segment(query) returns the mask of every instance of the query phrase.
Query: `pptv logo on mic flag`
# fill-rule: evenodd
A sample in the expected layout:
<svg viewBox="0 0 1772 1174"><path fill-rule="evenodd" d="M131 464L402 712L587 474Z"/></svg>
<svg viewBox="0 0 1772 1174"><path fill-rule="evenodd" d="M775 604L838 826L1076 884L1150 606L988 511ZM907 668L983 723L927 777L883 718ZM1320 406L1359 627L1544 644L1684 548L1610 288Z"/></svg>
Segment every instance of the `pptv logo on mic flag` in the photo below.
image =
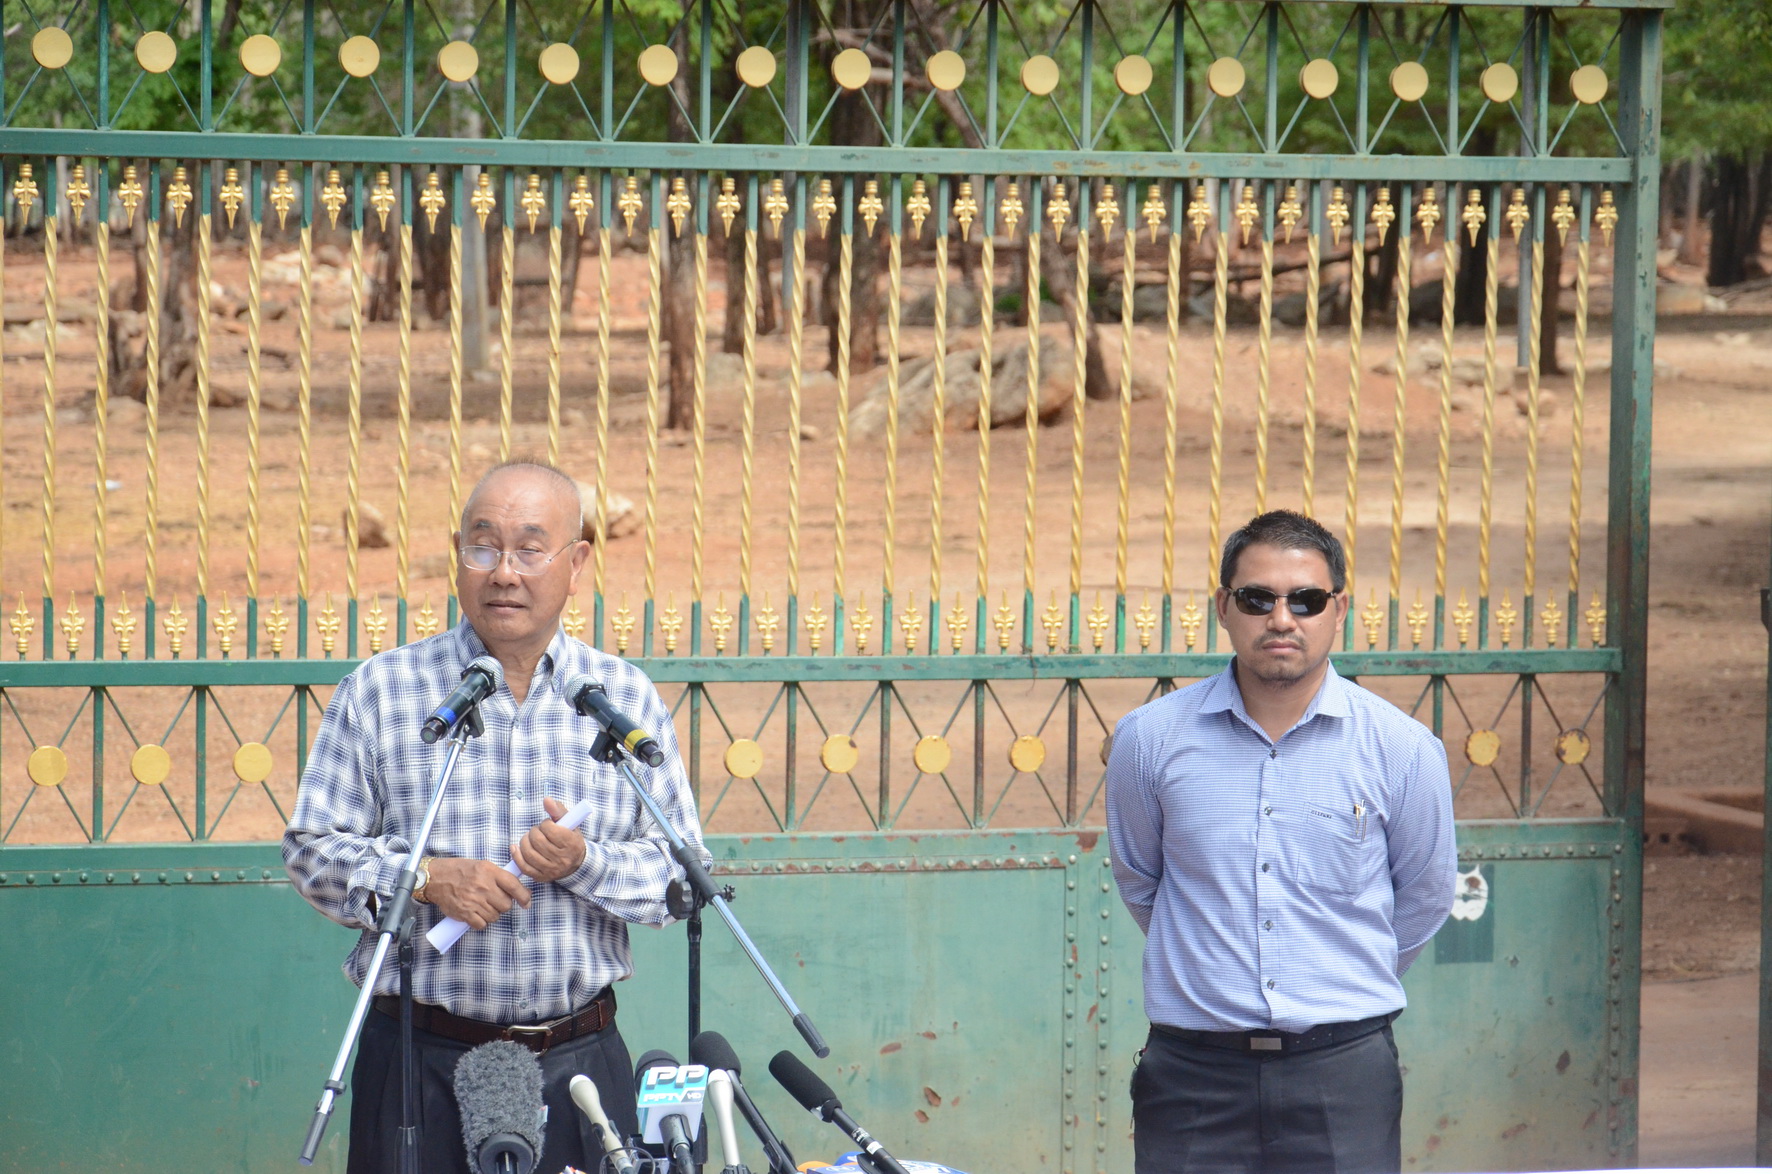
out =
<svg viewBox="0 0 1772 1174"><path fill-rule="evenodd" d="M709 1068L697 1063L676 1067L663 1065L647 1069L642 1079L637 1098L638 1114L644 1142L662 1142L661 1123L665 1117L675 1115L683 1117L688 1136L693 1137L699 1132L708 1086Z"/></svg>

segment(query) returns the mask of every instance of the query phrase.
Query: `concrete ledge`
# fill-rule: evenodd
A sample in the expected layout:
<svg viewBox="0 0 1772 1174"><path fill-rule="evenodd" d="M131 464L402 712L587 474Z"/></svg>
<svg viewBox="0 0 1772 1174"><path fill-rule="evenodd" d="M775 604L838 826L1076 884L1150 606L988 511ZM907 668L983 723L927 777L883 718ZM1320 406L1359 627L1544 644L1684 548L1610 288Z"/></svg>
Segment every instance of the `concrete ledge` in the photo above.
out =
<svg viewBox="0 0 1772 1174"><path fill-rule="evenodd" d="M1751 854L1760 852L1764 833L1763 797L1760 793L1739 788L1713 789L1699 790L1650 789L1645 795L1645 816L1651 819L1679 820L1684 822L1687 835L1695 847L1704 852L1724 854Z"/></svg>

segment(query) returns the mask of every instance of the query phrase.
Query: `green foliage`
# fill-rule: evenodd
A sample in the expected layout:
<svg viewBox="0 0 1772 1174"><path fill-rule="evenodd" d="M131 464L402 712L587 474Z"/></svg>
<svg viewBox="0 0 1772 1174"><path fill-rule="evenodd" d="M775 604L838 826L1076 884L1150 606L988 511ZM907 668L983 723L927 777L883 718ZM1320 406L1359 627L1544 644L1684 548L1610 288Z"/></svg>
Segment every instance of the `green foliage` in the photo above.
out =
<svg viewBox="0 0 1772 1174"><path fill-rule="evenodd" d="M1772 148L1772 100L1766 85L1766 71L1772 59L1772 10L1761 0L1684 0L1666 15L1664 46L1664 153L1669 160L1687 158L1700 152L1752 155Z"/></svg>

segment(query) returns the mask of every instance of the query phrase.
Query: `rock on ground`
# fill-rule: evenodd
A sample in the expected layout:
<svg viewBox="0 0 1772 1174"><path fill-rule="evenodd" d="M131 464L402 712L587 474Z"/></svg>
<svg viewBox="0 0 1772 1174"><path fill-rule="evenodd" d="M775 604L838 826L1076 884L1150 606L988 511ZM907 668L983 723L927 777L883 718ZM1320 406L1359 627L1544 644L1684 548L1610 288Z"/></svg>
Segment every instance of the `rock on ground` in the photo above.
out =
<svg viewBox="0 0 1772 1174"><path fill-rule="evenodd" d="M994 428L1024 421L1026 415L1028 348L1025 341L994 349L991 371L991 423ZM945 365L944 416L948 430L976 429L980 389L979 350L972 348L949 353ZM900 370L899 425L901 436L930 430L933 420L935 367L932 359L917 359L904 364ZM1071 349L1050 334L1040 336L1038 414L1043 421L1061 412L1071 399ZM887 373L881 368L849 416L852 435L858 439L884 436L888 417Z"/></svg>

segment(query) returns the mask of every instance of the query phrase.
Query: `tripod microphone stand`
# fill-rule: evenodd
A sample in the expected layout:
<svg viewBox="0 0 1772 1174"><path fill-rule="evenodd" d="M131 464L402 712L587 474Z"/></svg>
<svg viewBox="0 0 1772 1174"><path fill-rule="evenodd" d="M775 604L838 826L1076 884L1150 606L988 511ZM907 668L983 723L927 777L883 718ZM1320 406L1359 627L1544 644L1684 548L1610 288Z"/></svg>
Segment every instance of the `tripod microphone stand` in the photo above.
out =
<svg viewBox="0 0 1772 1174"><path fill-rule="evenodd" d="M467 709L450 733L448 754L437 775L430 801L391 900L380 910L377 923L378 939L343 1039L320 1098L299 1158L302 1165L312 1165L339 1095L345 1091L344 1073L370 1008L374 990L391 948L397 943L400 974L402 1100L402 1120L399 1134L400 1174L418 1174L417 1078L412 1039L412 976L414 957L413 934L415 911L412 895L418 869L455 766L469 739L485 732L477 703Z"/></svg>

